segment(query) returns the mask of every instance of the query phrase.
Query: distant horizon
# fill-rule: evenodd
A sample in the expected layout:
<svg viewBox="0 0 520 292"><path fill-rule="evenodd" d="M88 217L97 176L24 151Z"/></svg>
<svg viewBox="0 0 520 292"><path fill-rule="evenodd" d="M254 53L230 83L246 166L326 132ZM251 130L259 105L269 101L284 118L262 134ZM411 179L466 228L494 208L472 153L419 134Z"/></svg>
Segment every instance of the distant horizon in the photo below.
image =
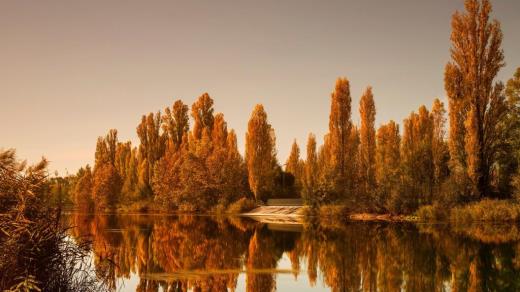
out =
<svg viewBox="0 0 520 292"><path fill-rule="evenodd" d="M307 135L314 132L320 146L328 129L330 98L337 77L349 78L351 88L353 121L357 126L359 99L366 86L372 85L376 107L376 127L390 120L399 123L422 104L429 108L436 97L447 105L443 83L444 67L449 60L451 17L455 10L462 10L464 1L406 1L382 7L386 1L367 1L330 1L325 5L316 7L309 1L266 2L253 4L203 1L186 3L156 2L152 5L134 1L93 1L86 3L55 1L36 3L21 1L0 3L0 30L5 43L0 49L0 97L2 104L0 115L1 149L15 148L19 158L26 157L31 164L44 155L50 162L50 173L73 174L82 166L93 163L97 136L104 136L109 129L118 129L120 141L130 140L135 147L139 142L135 130L142 115L169 107L178 98L189 106L206 91L215 101L215 112L223 112L229 128L236 129L240 153L244 153L246 126L255 104L264 104L270 124L275 128L278 159L282 165L287 159L292 142L296 139L304 157ZM520 34L516 31L520 26L520 1L494 0L492 16L501 22L504 38L505 67L499 73L499 81L506 83L520 63Z"/></svg>

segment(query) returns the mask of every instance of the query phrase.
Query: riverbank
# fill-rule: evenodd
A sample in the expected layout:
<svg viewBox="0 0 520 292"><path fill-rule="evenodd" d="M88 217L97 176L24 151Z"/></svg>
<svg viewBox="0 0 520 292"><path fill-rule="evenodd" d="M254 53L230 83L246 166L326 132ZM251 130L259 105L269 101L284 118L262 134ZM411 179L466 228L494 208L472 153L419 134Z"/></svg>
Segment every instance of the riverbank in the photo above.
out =
<svg viewBox="0 0 520 292"><path fill-rule="evenodd" d="M218 205L209 210L185 210L181 208L174 210L168 210L152 201L139 201L126 205L119 206L114 210L104 210L123 214L132 213L177 214L236 215L255 217L261 217L265 220L279 220L284 217L301 217L300 221L304 222L306 217L325 218L343 221L373 221L396 222L449 222L459 224L465 224L473 222L520 222L520 203L515 200L494 200L486 199L476 202L451 206L431 205L423 206L413 214L400 214L357 212L343 205L325 205L315 208L307 206L290 206L286 205L274 206L260 206L252 200L242 199L226 206Z"/></svg>

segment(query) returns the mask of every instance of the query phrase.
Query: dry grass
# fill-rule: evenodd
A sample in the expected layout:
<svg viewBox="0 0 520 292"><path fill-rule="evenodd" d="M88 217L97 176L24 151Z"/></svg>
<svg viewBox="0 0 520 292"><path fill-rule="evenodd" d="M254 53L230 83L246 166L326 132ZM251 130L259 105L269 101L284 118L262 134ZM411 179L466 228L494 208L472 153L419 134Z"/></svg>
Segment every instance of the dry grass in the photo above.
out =
<svg viewBox="0 0 520 292"><path fill-rule="evenodd" d="M78 246L67 238L67 229L60 225L61 210L48 207L46 188L46 170L47 162L44 160L35 166L27 167L25 163L16 161L14 150L0 151L0 281L0 291L103 291L105 286L92 276L87 258L89 249L88 242Z"/></svg>
<svg viewBox="0 0 520 292"><path fill-rule="evenodd" d="M511 200L494 200L484 199L484 200L466 205L453 208L450 212L450 220L456 223L463 223L479 221L494 222L515 222L520 220L520 204Z"/></svg>
<svg viewBox="0 0 520 292"><path fill-rule="evenodd" d="M255 201L246 198L242 198L237 201L229 205L226 211L226 213L231 214L239 214L247 212L251 210L252 210L258 206Z"/></svg>

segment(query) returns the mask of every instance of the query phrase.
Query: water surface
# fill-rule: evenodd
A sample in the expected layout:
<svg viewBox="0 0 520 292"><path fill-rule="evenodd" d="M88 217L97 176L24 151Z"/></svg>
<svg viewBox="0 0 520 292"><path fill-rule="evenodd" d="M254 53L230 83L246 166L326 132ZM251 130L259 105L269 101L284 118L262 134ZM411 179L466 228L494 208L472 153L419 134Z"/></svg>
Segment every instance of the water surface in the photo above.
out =
<svg viewBox="0 0 520 292"><path fill-rule="evenodd" d="M114 290L123 291L361 291L520 291L520 233L517 225L491 225L485 224L457 227L446 224L350 223L332 221L312 222L299 226L262 224L250 219L233 217L142 215L100 215L70 214L66 220L76 227L70 231L75 240L92 239L92 259L97 277L106 281Z"/></svg>

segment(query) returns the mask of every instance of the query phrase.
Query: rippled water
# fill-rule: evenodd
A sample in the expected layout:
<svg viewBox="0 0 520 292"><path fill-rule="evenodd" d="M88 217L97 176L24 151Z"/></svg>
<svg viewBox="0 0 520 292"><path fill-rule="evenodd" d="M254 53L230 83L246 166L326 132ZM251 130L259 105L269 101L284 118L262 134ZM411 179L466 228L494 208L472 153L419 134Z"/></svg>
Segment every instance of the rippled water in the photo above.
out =
<svg viewBox="0 0 520 292"><path fill-rule="evenodd" d="M204 216L124 215L97 215L71 214L66 218L75 228L70 231L75 240L92 239L92 259L97 277L106 281L116 290L123 291L284 291L520 291L520 230L517 225L482 225L465 226L389 223L349 223L332 221L312 222L302 225L276 225L262 224L250 219L234 217L221 218Z"/></svg>

